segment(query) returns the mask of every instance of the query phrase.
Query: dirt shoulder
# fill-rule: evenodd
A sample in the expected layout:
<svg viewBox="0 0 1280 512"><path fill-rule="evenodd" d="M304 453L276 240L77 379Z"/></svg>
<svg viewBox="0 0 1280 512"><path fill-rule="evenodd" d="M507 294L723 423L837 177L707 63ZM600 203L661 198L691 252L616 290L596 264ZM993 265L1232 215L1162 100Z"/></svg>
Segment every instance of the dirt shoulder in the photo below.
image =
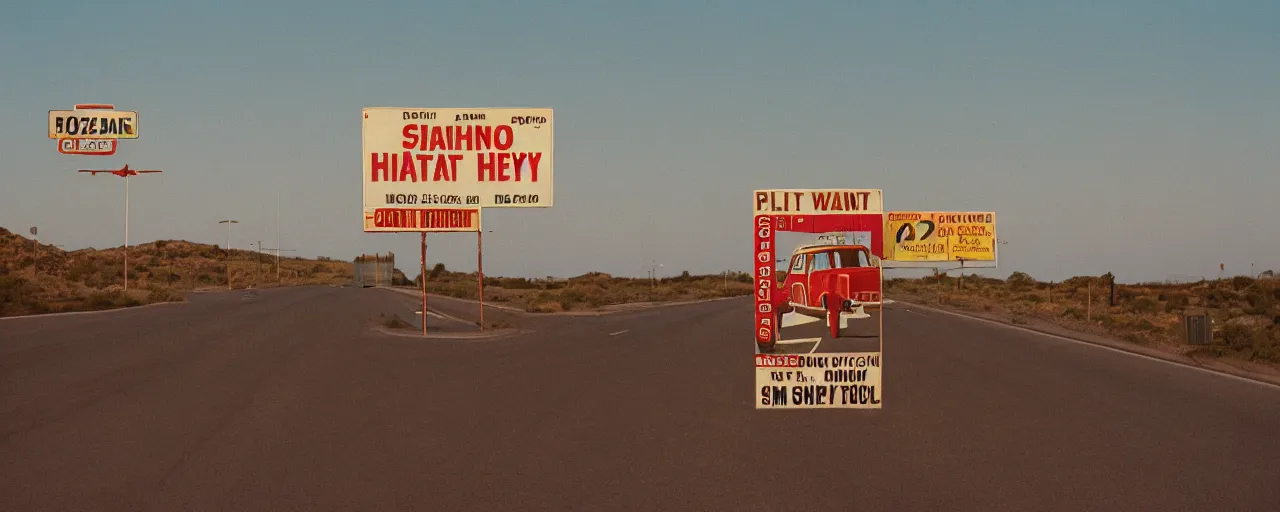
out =
<svg viewBox="0 0 1280 512"><path fill-rule="evenodd" d="M336 284L350 283L353 273L353 263L322 258L315 259L280 257L278 269L274 257L254 251L225 249L217 246L178 240L162 240L129 246L128 287L125 291L125 249L121 247L67 251L0 228L0 317L56 313L110 310L160 303L184 301L187 293L208 289L225 291L229 278L233 289Z"/></svg>
<svg viewBox="0 0 1280 512"><path fill-rule="evenodd" d="M1184 284L1116 284L1113 300L1110 278L1079 277L1058 283L1037 282L1018 272L1008 280L971 277L963 278L893 279L886 282L886 295L903 302L992 321L1262 381L1280 384L1280 328L1275 319L1280 316L1280 288L1274 280L1235 279ZM1214 324L1212 345L1189 345L1184 334L1183 312L1203 310Z"/></svg>

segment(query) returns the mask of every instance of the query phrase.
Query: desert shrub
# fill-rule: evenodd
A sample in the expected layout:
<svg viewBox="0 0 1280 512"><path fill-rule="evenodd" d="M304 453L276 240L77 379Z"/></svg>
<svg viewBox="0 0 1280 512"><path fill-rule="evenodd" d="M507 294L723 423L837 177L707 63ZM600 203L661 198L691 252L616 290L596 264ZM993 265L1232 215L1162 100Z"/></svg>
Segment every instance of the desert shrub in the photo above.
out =
<svg viewBox="0 0 1280 512"><path fill-rule="evenodd" d="M575 285L561 291L560 296L561 303L575 303L584 301L587 297L587 293L582 285Z"/></svg>
<svg viewBox="0 0 1280 512"><path fill-rule="evenodd" d="M26 280L20 277L10 276L0 277L0 302L17 302L26 292L28 287Z"/></svg>
<svg viewBox="0 0 1280 512"><path fill-rule="evenodd" d="M1116 288L1116 295L1118 300L1129 300L1136 299L1144 295L1144 289L1122 286L1117 285ZM1101 287L1095 286L1095 292L1101 291L1102 292L1097 294L1105 298L1108 293L1110 293L1110 285L1105 283Z"/></svg>
<svg viewBox="0 0 1280 512"><path fill-rule="evenodd" d="M436 263L433 267L428 276L428 280L436 280L440 278L442 274L446 273L447 269L443 263Z"/></svg>
<svg viewBox="0 0 1280 512"><path fill-rule="evenodd" d="M1071 319L1080 320L1084 320L1086 316L1084 311L1078 308L1074 307L1066 307L1060 314L1062 317Z"/></svg>
<svg viewBox="0 0 1280 512"><path fill-rule="evenodd" d="M1045 302L1045 298L1039 294L1032 293L1019 296L1019 300L1027 302L1036 303L1040 303Z"/></svg>
<svg viewBox="0 0 1280 512"><path fill-rule="evenodd" d="M536 300L532 302L526 307L526 311L537 313L551 313L563 311L565 309L559 301L552 299L546 300Z"/></svg>
<svg viewBox="0 0 1280 512"><path fill-rule="evenodd" d="M1014 287L1016 289L1026 288L1036 283L1036 279L1023 271L1015 271L1015 273L1009 274L1009 279L1005 279L1005 283L1009 283L1010 287ZM946 274L942 274L944 280L946 278Z"/></svg>
<svg viewBox="0 0 1280 512"><path fill-rule="evenodd" d="M86 302L89 307L95 309L100 309L114 307L116 303L116 295L108 292L95 292L87 298Z"/></svg>
<svg viewBox="0 0 1280 512"><path fill-rule="evenodd" d="M147 302L152 303L167 302L180 300L178 296L168 289L163 287L153 286L148 293Z"/></svg>
<svg viewBox="0 0 1280 512"><path fill-rule="evenodd" d="M1234 324L1228 324L1224 327L1223 334L1224 340L1229 346L1239 349L1252 347L1255 337L1256 329L1244 325Z"/></svg>
<svg viewBox="0 0 1280 512"><path fill-rule="evenodd" d="M1230 280L1231 286L1234 290L1244 290L1255 284L1255 280L1253 278L1246 276L1236 276Z"/></svg>
<svg viewBox="0 0 1280 512"><path fill-rule="evenodd" d="M1264 333L1258 338L1253 351L1253 358L1273 362L1280 362L1280 325L1273 325Z"/></svg>
<svg viewBox="0 0 1280 512"><path fill-rule="evenodd" d="M1160 304L1153 298L1145 296L1142 296L1135 299L1128 304L1128 307L1133 311L1145 314L1149 314L1158 312L1160 308Z"/></svg>
<svg viewBox="0 0 1280 512"><path fill-rule="evenodd" d="M1157 332L1162 330L1162 328L1154 323L1147 319L1140 319L1132 326L1136 329L1146 331Z"/></svg>

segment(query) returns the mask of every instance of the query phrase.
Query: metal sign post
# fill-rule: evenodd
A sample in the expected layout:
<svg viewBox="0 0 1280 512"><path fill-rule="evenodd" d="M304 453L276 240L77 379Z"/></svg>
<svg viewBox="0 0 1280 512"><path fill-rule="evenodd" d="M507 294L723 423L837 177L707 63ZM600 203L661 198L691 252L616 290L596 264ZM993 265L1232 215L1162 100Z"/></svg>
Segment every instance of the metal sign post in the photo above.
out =
<svg viewBox="0 0 1280 512"><path fill-rule="evenodd" d="M479 310L479 326L481 331L484 331L484 283L483 262L482 239L483 235L482 220L481 216L477 232L477 246L478 268L478 288Z"/></svg>
<svg viewBox="0 0 1280 512"><path fill-rule="evenodd" d="M33 263L33 279L38 277L38 260L39 256L38 235L38 228L34 226L30 228L30 232L33 236L33 252L34 256Z"/></svg>
<svg viewBox="0 0 1280 512"><path fill-rule="evenodd" d="M231 225L239 223L239 220L227 220L219 221L219 224L227 224L227 244L225 248L227 253L226 265L227 267L226 271L228 283L228 290L232 290L232 277L230 265L231 259L231 246L230 239Z"/></svg>
<svg viewBox="0 0 1280 512"><path fill-rule="evenodd" d="M419 280L421 280L422 296L422 335L426 335L426 232L422 232L422 268Z"/></svg>

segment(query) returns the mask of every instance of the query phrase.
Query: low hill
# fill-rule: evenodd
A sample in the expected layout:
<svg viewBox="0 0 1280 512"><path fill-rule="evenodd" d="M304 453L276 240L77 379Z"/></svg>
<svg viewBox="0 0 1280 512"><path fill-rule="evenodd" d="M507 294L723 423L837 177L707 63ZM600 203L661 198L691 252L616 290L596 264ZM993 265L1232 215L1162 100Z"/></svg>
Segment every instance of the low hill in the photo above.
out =
<svg viewBox="0 0 1280 512"><path fill-rule="evenodd" d="M163 240L130 246L128 294L123 293L124 277L123 247L69 251L41 243L37 251L32 239L0 228L0 316L103 309L134 306L149 303L182 300L182 292L205 288L227 288L228 268L233 288L285 286L350 283L353 271L351 262L281 256L278 281L274 255L260 254L254 251L231 250L229 264L227 251L217 246L177 240Z"/></svg>

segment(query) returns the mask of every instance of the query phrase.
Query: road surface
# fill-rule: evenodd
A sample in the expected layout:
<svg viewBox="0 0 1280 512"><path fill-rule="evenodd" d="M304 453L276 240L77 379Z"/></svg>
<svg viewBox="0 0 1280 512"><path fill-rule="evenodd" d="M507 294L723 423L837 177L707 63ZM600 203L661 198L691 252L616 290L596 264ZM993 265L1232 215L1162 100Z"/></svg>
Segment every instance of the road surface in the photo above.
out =
<svg viewBox="0 0 1280 512"><path fill-rule="evenodd" d="M0 321L0 510L1127 510L1279 510L1280 495L1280 389L925 310L892 307L885 313L884 410L757 411L753 407L752 320L748 298L605 316L522 319L529 334L488 340L431 340L382 334L370 328L379 314L413 306L413 298L383 290L321 287L261 291L254 301L232 292L195 295L191 303L109 313Z"/></svg>

